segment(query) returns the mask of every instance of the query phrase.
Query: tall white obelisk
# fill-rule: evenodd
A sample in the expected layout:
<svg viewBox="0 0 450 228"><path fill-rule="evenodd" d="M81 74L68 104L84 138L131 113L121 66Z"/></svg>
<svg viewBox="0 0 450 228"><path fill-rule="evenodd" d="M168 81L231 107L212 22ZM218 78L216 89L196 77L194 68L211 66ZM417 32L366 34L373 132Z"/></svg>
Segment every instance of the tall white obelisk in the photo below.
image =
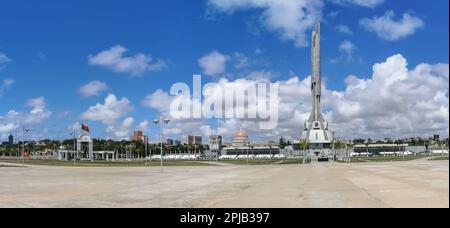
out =
<svg viewBox="0 0 450 228"><path fill-rule="evenodd" d="M305 124L305 129L300 139L308 141L312 149L320 149L328 147L332 142L332 134L328 128L328 124L323 117L321 110L321 46L320 23L317 23L314 30L312 34L311 53L312 68L311 77L311 88L313 100L312 105L312 111L309 120Z"/></svg>

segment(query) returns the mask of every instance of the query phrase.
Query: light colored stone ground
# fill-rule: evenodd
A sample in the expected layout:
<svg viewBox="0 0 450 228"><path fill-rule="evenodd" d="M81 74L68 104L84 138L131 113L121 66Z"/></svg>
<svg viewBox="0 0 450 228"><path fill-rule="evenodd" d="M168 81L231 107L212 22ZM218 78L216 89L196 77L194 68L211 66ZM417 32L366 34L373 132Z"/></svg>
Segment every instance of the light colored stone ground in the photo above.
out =
<svg viewBox="0 0 450 228"><path fill-rule="evenodd" d="M266 207L439 207L449 208L449 161L431 161L419 160L421 161L385 163L337 164L338 163L301 165L242 166L190 167L167 167L164 174L159 173L159 168L72 168L50 167L0 168L0 207L214 207L249 207L253 208Z"/></svg>

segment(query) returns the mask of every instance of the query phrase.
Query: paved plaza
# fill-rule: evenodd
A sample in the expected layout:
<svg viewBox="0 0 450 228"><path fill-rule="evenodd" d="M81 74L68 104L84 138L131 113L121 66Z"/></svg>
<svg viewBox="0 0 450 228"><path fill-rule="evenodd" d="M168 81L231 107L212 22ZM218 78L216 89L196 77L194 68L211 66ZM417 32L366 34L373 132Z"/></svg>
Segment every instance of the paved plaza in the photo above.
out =
<svg viewBox="0 0 450 228"><path fill-rule="evenodd" d="M235 207L248 207L252 208L269 207L281 208L288 207L430 207L449 207L449 161L440 161L417 160L408 162L341 164L343 163L319 163L304 165L283 165L249 166L228 165L197 167L167 167L162 175L159 168L77 168L36 166L20 167L0 167L0 207L152 207L203 207L212 208Z"/></svg>

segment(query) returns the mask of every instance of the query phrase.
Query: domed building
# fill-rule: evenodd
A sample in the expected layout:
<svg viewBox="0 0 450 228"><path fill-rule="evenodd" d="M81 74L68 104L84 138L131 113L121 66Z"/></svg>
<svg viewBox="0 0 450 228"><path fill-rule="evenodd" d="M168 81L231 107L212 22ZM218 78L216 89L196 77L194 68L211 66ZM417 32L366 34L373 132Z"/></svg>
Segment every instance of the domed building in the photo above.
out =
<svg viewBox="0 0 450 228"><path fill-rule="evenodd" d="M279 146L275 143L269 142L260 142L250 143L249 136L245 130L241 129L235 133L231 145L225 146L221 151L221 155L229 155L231 156L248 155L254 156L259 155L273 155L280 154Z"/></svg>
<svg viewBox="0 0 450 228"><path fill-rule="evenodd" d="M248 135L243 129L240 129L239 131L235 133L235 136L233 140L232 145L234 147L249 147L250 145L250 143Z"/></svg>

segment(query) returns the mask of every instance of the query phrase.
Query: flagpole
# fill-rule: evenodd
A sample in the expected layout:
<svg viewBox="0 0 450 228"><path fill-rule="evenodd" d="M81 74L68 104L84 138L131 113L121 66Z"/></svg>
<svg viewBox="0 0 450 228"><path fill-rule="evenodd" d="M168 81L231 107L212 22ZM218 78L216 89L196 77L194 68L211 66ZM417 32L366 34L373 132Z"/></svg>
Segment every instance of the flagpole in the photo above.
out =
<svg viewBox="0 0 450 228"><path fill-rule="evenodd" d="M73 157L74 162L74 166L76 166L76 160L78 157L78 149L76 147L76 131L74 128L73 132L74 140L74 159Z"/></svg>

